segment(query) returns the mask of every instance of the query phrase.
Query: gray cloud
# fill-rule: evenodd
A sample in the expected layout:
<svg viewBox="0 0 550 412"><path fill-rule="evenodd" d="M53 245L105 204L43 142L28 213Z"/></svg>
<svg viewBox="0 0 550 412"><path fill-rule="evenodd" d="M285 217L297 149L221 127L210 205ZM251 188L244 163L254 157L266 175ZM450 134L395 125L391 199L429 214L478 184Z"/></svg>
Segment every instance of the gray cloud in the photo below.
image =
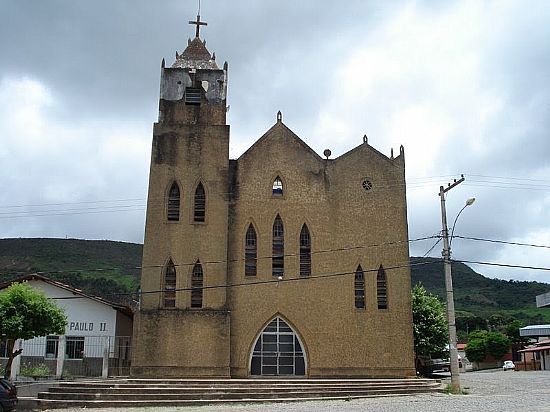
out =
<svg viewBox="0 0 550 412"><path fill-rule="evenodd" d="M274 123L276 110L282 110L285 123L319 152L328 147L338 156L359 143L364 132L375 147L388 155L390 148L405 144L409 183L409 221L411 238L437 233L440 226L437 187L463 172L468 180L449 194L448 207L450 221L470 196L479 200L462 215L456 231L462 235L550 243L550 138L550 51L548 47L550 8L546 1L530 2L528 9L522 2L493 3L459 2L352 2L219 0L202 1L202 18L210 23L201 33L219 62L229 61L229 120L232 129L231 156L238 156ZM95 2L8 0L1 5L5 18L0 28L0 137L0 169L5 187L0 196L0 226L3 236L63 236L142 241L152 122L156 120L161 58L171 63L176 50L181 51L194 31L186 22L196 16L195 2L164 1L160 4L144 0L129 2L100 0ZM455 240L455 257L477 260L550 266L548 252ZM545 272L480 267L488 275L549 281ZM102 203L34 207L32 216L15 218L13 205L98 201ZM411 253L422 256L432 243L412 243ZM61 216L36 216L42 210L65 210ZM87 207L97 207L103 213L88 213ZM86 214L66 214L69 208ZM137 201L103 202L113 200L142 199ZM431 255L441 253L438 245Z"/></svg>

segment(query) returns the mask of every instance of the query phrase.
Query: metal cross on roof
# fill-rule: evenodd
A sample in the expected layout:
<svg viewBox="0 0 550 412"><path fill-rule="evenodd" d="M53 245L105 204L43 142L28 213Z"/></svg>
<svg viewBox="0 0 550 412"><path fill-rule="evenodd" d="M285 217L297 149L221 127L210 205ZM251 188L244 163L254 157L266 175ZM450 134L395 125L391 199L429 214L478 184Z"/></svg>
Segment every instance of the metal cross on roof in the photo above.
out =
<svg viewBox="0 0 550 412"><path fill-rule="evenodd" d="M200 19L200 15L197 15L197 20L195 21L189 21L189 25L190 24L196 25L196 35L197 39L199 36L199 32L201 24L202 25L206 26L208 24L205 22L201 22Z"/></svg>

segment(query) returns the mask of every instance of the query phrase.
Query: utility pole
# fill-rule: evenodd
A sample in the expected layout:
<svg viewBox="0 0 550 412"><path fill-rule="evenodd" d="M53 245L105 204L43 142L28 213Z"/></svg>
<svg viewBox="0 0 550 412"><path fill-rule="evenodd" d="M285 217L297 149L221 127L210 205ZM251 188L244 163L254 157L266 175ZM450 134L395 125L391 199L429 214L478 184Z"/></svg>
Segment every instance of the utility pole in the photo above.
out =
<svg viewBox="0 0 550 412"><path fill-rule="evenodd" d="M445 201L445 193L460 184L465 180L463 174L459 180L454 179L453 184L449 183L447 188L441 185L439 194L441 202L442 233L444 244L443 252L446 292L447 314L449 338L449 353L450 359L451 381L452 392L456 393L460 392L460 382L457 343L455 316L454 299L451 268L451 252L449 242L449 236L447 224Z"/></svg>

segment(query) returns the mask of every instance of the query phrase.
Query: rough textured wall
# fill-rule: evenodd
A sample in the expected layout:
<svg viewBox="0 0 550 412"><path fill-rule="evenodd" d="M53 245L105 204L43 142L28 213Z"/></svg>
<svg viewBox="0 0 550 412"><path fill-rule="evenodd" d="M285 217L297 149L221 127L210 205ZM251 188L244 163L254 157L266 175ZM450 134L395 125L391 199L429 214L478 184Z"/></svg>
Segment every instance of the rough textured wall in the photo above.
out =
<svg viewBox="0 0 550 412"><path fill-rule="evenodd" d="M305 346L309 376L402 376L414 374L408 257L406 206L404 179L404 155L390 160L365 143L335 160L322 160L279 121L273 128L232 165L231 187L233 191L229 223L229 278L232 283L247 283L275 280L271 273L272 227L276 214L280 215L284 224L285 264L284 281L261 285L252 285L230 289L228 298L232 321L231 349L232 353L232 375L247 376L251 348L259 332L277 313L295 328ZM299 280L299 233L304 222L308 225L312 240L312 275L341 274L333 277ZM248 225L253 222L258 236L258 276L244 277L244 238ZM388 281L388 309L378 309L376 298L376 271L381 264L385 267ZM365 272L366 309L356 309L354 305L354 273L359 263ZM273 196L272 183L276 176L280 176L284 186L284 196ZM372 182L373 190L366 191L361 184L366 178Z"/></svg>
<svg viewBox="0 0 550 412"><path fill-rule="evenodd" d="M226 110L224 101L219 104L207 104L203 94L201 105L187 105L182 101L160 101L160 121L154 125L141 282L141 306L134 328L134 343L132 374L139 376L227 376L229 372L229 320L225 310L227 273L226 269L228 213L227 192L229 156L229 127L225 123ZM170 258L176 267L176 289L184 289L176 292L176 308L163 308L163 282L166 265ZM195 262L201 262L203 274L202 308L191 308L191 276ZM167 216L167 196L174 181L178 184L180 191L180 212L178 221L168 221ZM203 185L206 196L206 214L204 222L194 222L194 197L199 181ZM218 264L207 262L223 262Z"/></svg>
<svg viewBox="0 0 550 412"><path fill-rule="evenodd" d="M135 376L156 377L203 376L220 377L229 375L229 314L224 311L205 310L201 311L161 310L141 311L135 318L134 327L139 333L134 334L132 369L131 374Z"/></svg>
<svg viewBox="0 0 550 412"><path fill-rule="evenodd" d="M189 288L194 262L201 261L204 275L204 286L226 285L226 264L207 264L206 262L225 261L227 256L227 192L228 168L229 126L225 125L182 124L175 121L155 124L154 130L143 258L143 266L141 284L143 292L159 290L163 287L164 267L170 257L176 266L177 277L176 288ZM180 188L180 221L167 221L167 194L173 182L177 182ZM200 181L206 191L206 219L204 223L194 222L193 217L195 189ZM203 308L222 308L225 304L225 288L208 289L203 292ZM142 309L152 309L161 306L162 293L145 293L142 297ZM190 291L177 291L176 306L181 309L190 307ZM203 114L216 108L197 106Z"/></svg>

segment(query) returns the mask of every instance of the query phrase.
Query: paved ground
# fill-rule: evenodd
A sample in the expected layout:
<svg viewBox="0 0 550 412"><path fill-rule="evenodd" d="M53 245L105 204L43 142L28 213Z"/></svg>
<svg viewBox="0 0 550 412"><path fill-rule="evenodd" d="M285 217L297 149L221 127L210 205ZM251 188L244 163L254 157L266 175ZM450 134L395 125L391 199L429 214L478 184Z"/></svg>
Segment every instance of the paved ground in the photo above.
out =
<svg viewBox="0 0 550 412"><path fill-rule="evenodd" d="M409 396L402 396L383 398L372 398L348 401L318 401L291 403L247 404L216 406L170 408L166 407L130 408L118 409L112 408L92 409L93 412L119 412L123 410L127 412L219 412L223 411L234 412L268 411L281 412L297 412L316 411L337 412L341 411L412 412L471 412L505 412L509 411L550 412L550 371L522 372L502 371L492 371L472 372L461 375L462 387L468 391L468 395L452 395L440 394ZM81 409L57 409L58 412L68 412L81 411Z"/></svg>

